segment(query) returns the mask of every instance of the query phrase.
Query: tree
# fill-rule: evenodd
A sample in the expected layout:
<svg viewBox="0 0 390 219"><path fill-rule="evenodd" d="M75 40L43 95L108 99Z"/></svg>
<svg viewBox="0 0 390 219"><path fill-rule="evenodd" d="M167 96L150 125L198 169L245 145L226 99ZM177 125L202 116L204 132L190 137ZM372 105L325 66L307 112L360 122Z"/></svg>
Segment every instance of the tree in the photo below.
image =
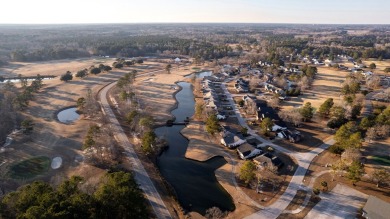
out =
<svg viewBox="0 0 390 219"><path fill-rule="evenodd" d="M131 112L127 113L125 118L127 123L130 124L132 124L134 120L139 114L140 113L136 110L132 110Z"/></svg>
<svg viewBox="0 0 390 219"><path fill-rule="evenodd" d="M294 109L284 110L280 111L278 114L279 116L283 121L291 123L295 125L295 126L299 126L302 122L303 118L304 117L300 114L299 109L293 108Z"/></svg>
<svg viewBox="0 0 390 219"><path fill-rule="evenodd" d="M376 89L380 87L381 82L381 78L379 76L375 75L370 77L369 77L366 82L367 87L372 89Z"/></svg>
<svg viewBox="0 0 390 219"><path fill-rule="evenodd" d="M357 131L356 124L355 122L348 122L340 127L337 131L334 137L335 141L340 143L343 142L344 142L349 139L350 136Z"/></svg>
<svg viewBox="0 0 390 219"><path fill-rule="evenodd" d="M256 165L252 162L254 161L245 161L245 163L241 166L240 170L239 175L240 180L243 180L246 185L249 185L250 182L255 179L256 175L255 173L256 167Z"/></svg>
<svg viewBox="0 0 390 219"><path fill-rule="evenodd" d="M97 214L96 218L134 218L136 219L149 218L148 211L146 207L146 201L137 184L133 176L129 173L121 172L107 173L103 182L99 187L94 194L94 197L97 201L99 205L99 208L97 208Z"/></svg>
<svg viewBox="0 0 390 219"><path fill-rule="evenodd" d="M366 139L370 142L373 140L377 139L378 136L377 133L376 127L371 127L367 129L366 135Z"/></svg>
<svg viewBox="0 0 390 219"><path fill-rule="evenodd" d="M274 124L272 120L269 118L267 117L263 119L260 124L261 132L264 135L268 135L270 131L271 131Z"/></svg>
<svg viewBox="0 0 390 219"><path fill-rule="evenodd" d="M248 128L246 127L241 126L240 132L245 136L249 135L248 134Z"/></svg>
<svg viewBox="0 0 390 219"><path fill-rule="evenodd" d="M147 131L151 130L154 124L154 122L153 117L149 116L144 116L140 118L139 123L140 128L141 126L142 131Z"/></svg>
<svg viewBox="0 0 390 219"><path fill-rule="evenodd" d="M217 118L216 114L212 114L214 115L211 115L207 118L206 123L206 129L209 134L213 135L218 132L220 131L220 127L219 122Z"/></svg>
<svg viewBox="0 0 390 219"><path fill-rule="evenodd" d="M68 70L65 74L61 75L60 80L63 81L67 82L73 79L73 76L71 72L69 71Z"/></svg>
<svg viewBox="0 0 390 219"><path fill-rule="evenodd" d="M325 181L321 181L321 185L323 189L321 190L326 191L328 190L328 183Z"/></svg>
<svg viewBox="0 0 390 219"><path fill-rule="evenodd" d="M115 68L119 69L123 68L123 64L118 62L114 62L112 66Z"/></svg>
<svg viewBox="0 0 390 219"><path fill-rule="evenodd" d="M333 99L334 98L329 98L322 104L321 105L318 111L322 117L326 117L329 116L331 108L332 108L334 104Z"/></svg>
<svg viewBox="0 0 390 219"><path fill-rule="evenodd" d="M111 71L112 69L112 67L107 65L104 65L101 69L102 71L107 72Z"/></svg>
<svg viewBox="0 0 390 219"><path fill-rule="evenodd" d="M274 95L268 102L269 106L273 108L274 109L278 108L280 104L280 100L278 96L279 95Z"/></svg>
<svg viewBox="0 0 390 219"><path fill-rule="evenodd" d="M389 73L390 71L390 67L386 67L384 70L385 73Z"/></svg>
<svg viewBox="0 0 390 219"><path fill-rule="evenodd" d="M78 98L77 102L76 102L78 110L83 111L83 110L85 106L86 101L84 97L79 97L81 98Z"/></svg>
<svg viewBox="0 0 390 219"><path fill-rule="evenodd" d="M207 208L205 218L210 219L221 219L225 217L226 217L227 214L226 213L221 211L218 207L213 207L208 209Z"/></svg>
<svg viewBox="0 0 390 219"><path fill-rule="evenodd" d="M375 63L371 63L369 66L369 67L371 70L376 69L376 64Z"/></svg>
<svg viewBox="0 0 390 219"><path fill-rule="evenodd" d="M152 131L147 131L143 136L141 140L142 142L142 151L143 149L144 153L149 154L153 151L153 145L157 144L156 143L156 134Z"/></svg>
<svg viewBox="0 0 390 219"><path fill-rule="evenodd" d="M351 114L351 118L352 120L356 120L358 116L360 116L362 108L362 105L361 104L357 104L353 106L352 105Z"/></svg>
<svg viewBox="0 0 390 219"><path fill-rule="evenodd" d="M33 121L29 119L26 119L22 121L21 125L23 132L23 133L28 134L30 134L33 130L34 125Z"/></svg>
<svg viewBox="0 0 390 219"><path fill-rule="evenodd" d="M101 69L96 67L92 67L89 71L90 73L96 75L100 73L101 73Z"/></svg>
<svg viewBox="0 0 390 219"><path fill-rule="evenodd" d="M341 157L346 163L350 164L355 161L359 161L361 159L362 155L360 151L360 149L354 148L350 147L352 148L346 148L344 152L342 153Z"/></svg>
<svg viewBox="0 0 390 219"><path fill-rule="evenodd" d="M87 69L83 69L85 70L81 70L77 72L75 76L81 78L85 78L83 77L87 76Z"/></svg>
<svg viewBox="0 0 390 219"><path fill-rule="evenodd" d="M388 184L390 180L390 172L388 170L384 169L377 169L373 172L372 177L373 181L376 182L378 188L382 184Z"/></svg>
<svg viewBox="0 0 390 219"><path fill-rule="evenodd" d="M356 182L360 181L361 177L364 173L364 168L360 162L354 161L348 168L347 174L347 178L351 180L353 185L355 186Z"/></svg>
<svg viewBox="0 0 390 219"><path fill-rule="evenodd" d="M362 119L359 125L359 128L363 130L367 130L371 127L375 125L375 121L374 120L369 118L370 117L366 117L362 118Z"/></svg>
<svg viewBox="0 0 390 219"><path fill-rule="evenodd" d="M314 112L314 108L312 107L310 102L306 102L304 106L300 108L300 113L305 121L309 121L313 118Z"/></svg>
<svg viewBox="0 0 390 219"><path fill-rule="evenodd" d="M168 75L169 74L171 73L172 66L173 65L169 64L167 65L166 65L165 69Z"/></svg>
<svg viewBox="0 0 390 219"><path fill-rule="evenodd" d="M199 119L202 119L204 110L204 105L200 103L196 103L195 108L195 117Z"/></svg>

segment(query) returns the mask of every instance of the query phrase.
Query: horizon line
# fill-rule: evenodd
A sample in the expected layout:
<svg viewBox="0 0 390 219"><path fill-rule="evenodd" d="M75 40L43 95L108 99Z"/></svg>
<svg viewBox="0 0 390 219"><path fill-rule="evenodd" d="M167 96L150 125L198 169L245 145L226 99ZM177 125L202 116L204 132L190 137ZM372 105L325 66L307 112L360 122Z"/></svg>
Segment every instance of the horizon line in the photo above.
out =
<svg viewBox="0 0 390 219"><path fill-rule="evenodd" d="M297 23L293 23L274 22L276 23L268 22L112 22L108 23L100 22L102 23L96 22L91 23L85 22L87 23L0 23L0 27L2 25L12 26L10 25L109 25L116 24L114 25L123 24L121 25L130 24L267 24L292 25L390 25L390 23Z"/></svg>

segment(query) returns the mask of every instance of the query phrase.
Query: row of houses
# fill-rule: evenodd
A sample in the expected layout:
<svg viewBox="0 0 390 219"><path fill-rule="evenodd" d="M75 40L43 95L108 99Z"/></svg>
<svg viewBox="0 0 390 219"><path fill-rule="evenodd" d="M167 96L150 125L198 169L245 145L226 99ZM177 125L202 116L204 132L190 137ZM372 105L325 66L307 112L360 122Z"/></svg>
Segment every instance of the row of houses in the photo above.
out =
<svg viewBox="0 0 390 219"><path fill-rule="evenodd" d="M249 143L245 137L240 133L239 133L233 129L225 130L228 128L224 127L223 129L224 131L220 134L222 135L221 140L221 144L230 149L236 149L237 153L240 158L244 160L251 159L261 168L279 168L283 166L283 162L276 156L269 153L264 153L264 150L259 147L260 146L253 143Z"/></svg>

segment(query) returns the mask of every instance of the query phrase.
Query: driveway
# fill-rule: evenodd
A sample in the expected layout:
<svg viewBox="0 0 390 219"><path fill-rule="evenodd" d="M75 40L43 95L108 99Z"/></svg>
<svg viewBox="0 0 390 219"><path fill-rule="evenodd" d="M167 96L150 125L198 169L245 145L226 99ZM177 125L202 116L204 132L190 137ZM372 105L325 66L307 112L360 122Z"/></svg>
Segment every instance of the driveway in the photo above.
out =
<svg viewBox="0 0 390 219"><path fill-rule="evenodd" d="M305 219L313 219L311 218L320 219L346 219L350 218L352 219L356 218L356 214L359 208L363 207L364 203L367 201L368 196L354 189L344 185L338 184L333 190L328 193L321 193L320 197L322 200L308 213Z"/></svg>

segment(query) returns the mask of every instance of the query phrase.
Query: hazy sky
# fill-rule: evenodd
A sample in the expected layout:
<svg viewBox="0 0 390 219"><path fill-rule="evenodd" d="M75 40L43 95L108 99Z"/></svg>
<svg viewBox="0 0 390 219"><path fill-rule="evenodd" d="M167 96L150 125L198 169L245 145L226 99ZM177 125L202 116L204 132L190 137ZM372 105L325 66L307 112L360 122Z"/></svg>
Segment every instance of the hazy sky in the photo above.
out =
<svg viewBox="0 0 390 219"><path fill-rule="evenodd" d="M123 23L164 22L203 22L268 23L302 23L369 24L390 24L390 0L264 0L1 0L0 23L71 23Z"/></svg>

